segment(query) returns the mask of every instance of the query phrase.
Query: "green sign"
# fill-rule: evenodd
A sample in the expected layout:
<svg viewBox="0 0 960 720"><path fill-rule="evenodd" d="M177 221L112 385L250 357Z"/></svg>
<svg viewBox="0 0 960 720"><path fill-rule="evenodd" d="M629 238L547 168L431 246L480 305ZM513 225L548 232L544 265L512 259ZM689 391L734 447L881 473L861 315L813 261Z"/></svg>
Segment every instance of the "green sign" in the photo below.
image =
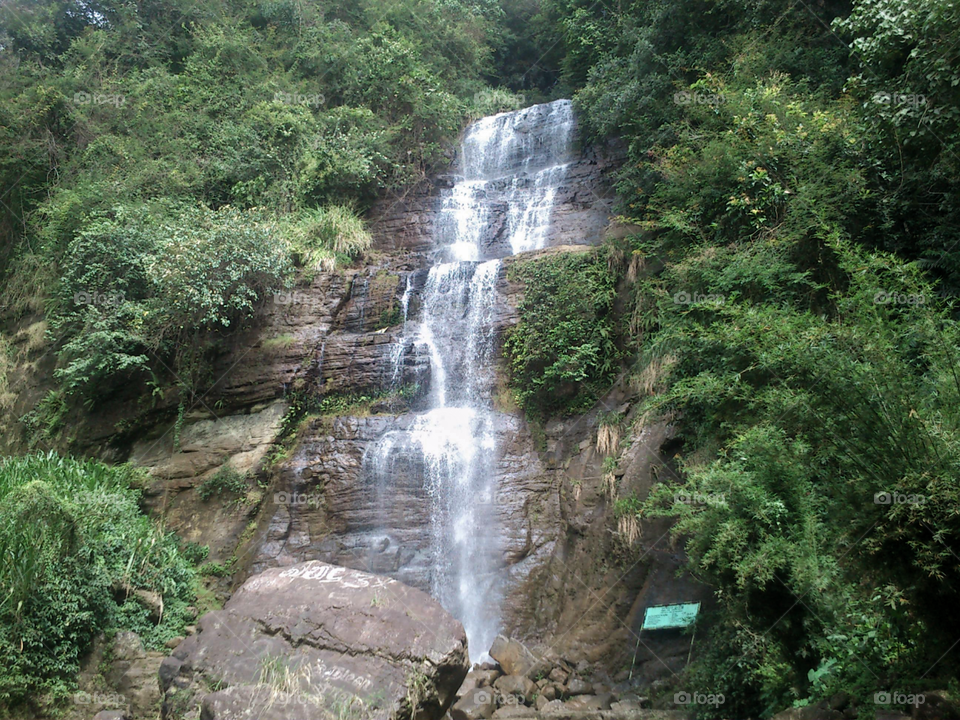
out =
<svg viewBox="0 0 960 720"><path fill-rule="evenodd" d="M652 630L687 627L695 621L700 608L700 602L695 603L685 603L661 606L648 607L645 611L644 619L641 630Z"/></svg>

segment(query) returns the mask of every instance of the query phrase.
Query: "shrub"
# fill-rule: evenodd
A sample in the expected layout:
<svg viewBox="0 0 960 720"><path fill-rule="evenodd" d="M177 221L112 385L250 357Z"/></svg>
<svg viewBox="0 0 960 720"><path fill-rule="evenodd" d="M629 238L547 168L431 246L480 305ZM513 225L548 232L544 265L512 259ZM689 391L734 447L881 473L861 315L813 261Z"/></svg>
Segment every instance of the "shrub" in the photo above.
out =
<svg viewBox="0 0 960 720"><path fill-rule="evenodd" d="M610 381L619 367L621 354L615 343L613 312L616 277L608 271L602 252L592 251L583 253L564 253L516 263L510 269L511 279L524 283L524 297L519 306L520 321L509 334L504 346L511 368L511 384L519 405L532 415L542 418L556 412L569 414L588 409Z"/></svg>
<svg viewBox="0 0 960 720"><path fill-rule="evenodd" d="M58 703L74 687L81 657L97 634L112 629L130 629L140 633L147 648L159 648L168 639L181 633L190 618L185 609L194 599L195 573L180 551L178 540L145 517L139 509L139 491L130 487L139 483L140 471L126 466L109 467L93 460L74 460L51 453L0 460L0 644L6 661L0 671L0 710L24 706L40 711ZM164 600L164 614L158 623L150 619L147 610L135 599L134 591L140 589L158 593Z"/></svg>
<svg viewBox="0 0 960 720"><path fill-rule="evenodd" d="M200 485L197 491L202 500L206 500L215 494L219 496L223 493L239 494L247 490L246 476L228 465L223 465L215 474Z"/></svg>
<svg viewBox="0 0 960 720"><path fill-rule="evenodd" d="M152 374L159 361L172 365L182 378L192 378L184 359L195 361L199 341L206 333L231 328L250 315L262 298L283 285L290 268L287 248L276 233L276 226L255 213L226 207L218 210L163 204L116 208L110 213L97 215L69 244L52 325L64 340L56 375L69 395L91 401L104 386L133 377Z"/></svg>

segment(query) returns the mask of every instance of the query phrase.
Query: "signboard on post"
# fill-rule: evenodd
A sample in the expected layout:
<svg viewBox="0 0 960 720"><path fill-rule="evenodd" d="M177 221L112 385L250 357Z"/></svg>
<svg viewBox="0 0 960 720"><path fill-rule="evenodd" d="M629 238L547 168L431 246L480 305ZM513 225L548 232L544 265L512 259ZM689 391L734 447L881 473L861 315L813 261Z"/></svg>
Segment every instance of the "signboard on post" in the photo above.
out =
<svg viewBox="0 0 960 720"><path fill-rule="evenodd" d="M660 630L682 628L688 627L694 624L700 609L700 602L694 603L682 603L659 606L652 606L645 609L643 622L639 631L636 635L637 641L629 678L632 679L633 670L640 642L640 634L645 630ZM688 652L687 665L689 663L695 638L691 637L690 651Z"/></svg>
<svg viewBox="0 0 960 720"><path fill-rule="evenodd" d="M655 606L646 608L641 630L657 630L689 627L696 620L700 607L700 602L695 603L683 603L660 606Z"/></svg>

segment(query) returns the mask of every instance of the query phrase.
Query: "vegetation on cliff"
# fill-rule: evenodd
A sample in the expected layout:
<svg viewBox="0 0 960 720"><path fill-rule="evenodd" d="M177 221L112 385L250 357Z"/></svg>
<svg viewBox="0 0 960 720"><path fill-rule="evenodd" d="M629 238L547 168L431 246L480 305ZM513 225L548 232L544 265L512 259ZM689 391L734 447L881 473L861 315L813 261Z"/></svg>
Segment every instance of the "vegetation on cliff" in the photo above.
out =
<svg viewBox="0 0 960 720"><path fill-rule="evenodd" d="M0 670L0 713L16 707L49 712L74 686L81 659L96 635L108 630L132 630L140 634L146 646L155 649L174 636L182 635L184 626L194 619L188 608L195 599L196 574L177 537L160 529L139 510L141 471L125 466L110 467L95 461L74 460L51 453L0 460L0 644L5 660Z"/></svg>
<svg viewBox="0 0 960 720"><path fill-rule="evenodd" d="M679 0L592 5L578 0L547 0L544 4L562 49L560 64L589 135L622 138L628 157L617 183L623 223L637 232L608 248L610 277L619 281L618 345L648 412L673 419L682 432L684 485L660 486L649 498L620 498L617 510L626 517L675 516L675 535L686 543L692 573L715 589L719 602L711 635L692 667L683 689L726 696L723 707L699 706L703 716L767 716L786 706L808 704L842 690L862 698L862 712L873 715L875 693L913 693L947 685L960 666L954 647L960 626L942 612L960 590L958 367L960 344L952 308L958 285L958 181L960 65L955 54L960 31L957 5L937 0L861 0L848 4ZM533 332L541 310L526 306L520 332ZM572 339L571 348L607 326L603 317ZM536 361L535 349L513 361L522 370Z"/></svg>
<svg viewBox="0 0 960 720"><path fill-rule="evenodd" d="M239 326L299 268L308 272L357 259L370 242L359 216L376 196L407 187L447 162L447 144L468 118L512 107L541 93L573 94L586 139L618 139L627 157L617 181L622 225L636 231L599 252L545 259L513 269L530 288L506 348L518 401L537 418L579 411L624 368L653 413L672 418L682 432L685 486L660 487L649 498L620 498L617 511L629 517L672 516L693 573L716 589L719 606L685 689L725 695L728 704L701 712L752 718L847 691L871 701L874 692L923 691L957 677L959 622L943 612L960 590L958 335L952 306L960 284L960 9L946 0L865 0L786 3L782 0L529 0L362 0L358 2L42 0L0 6L0 268L5 321L45 316L56 353L58 388L24 419L37 439L55 433L69 405L105 403L113 392L134 387L144 396L175 384L184 398L209 382L203 361L219 335ZM193 577L175 544L139 514L130 471L42 456L0 464L0 642L11 660L0 674L0 705L62 696L94 631L133 626L157 643L181 624ZM110 595L121 588L161 591L168 605L166 625L146 624L142 605ZM7 342L0 334L0 402L4 402Z"/></svg>
<svg viewBox="0 0 960 720"><path fill-rule="evenodd" d="M56 426L56 407L104 402L119 389L177 386L184 397L208 383L203 361L220 334L241 324L254 308L289 283L295 263L308 272L356 258L370 243L358 215L378 194L409 186L449 160L449 148L466 118L518 103L509 91L488 90L494 51L508 41L497 22L503 14L494 0L403 0L317 3L210 0L201 3L172 0L134 4L111 1L6 2L0 10L0 185L5 190L0 212L0 300L8 320L44 312L59 357L60 390L42 406L43 424Z"/></svg>

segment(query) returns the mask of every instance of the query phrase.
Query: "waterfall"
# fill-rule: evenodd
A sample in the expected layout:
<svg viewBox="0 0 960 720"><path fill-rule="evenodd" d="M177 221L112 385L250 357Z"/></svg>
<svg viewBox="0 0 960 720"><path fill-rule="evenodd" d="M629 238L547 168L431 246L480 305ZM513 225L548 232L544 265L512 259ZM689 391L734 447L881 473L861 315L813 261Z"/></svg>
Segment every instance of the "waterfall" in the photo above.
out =
<svg viewBox="0 0 960 720"><path fill-rule="evenodd" d="M459 179L442 197L435 240L439 262L432 266L420 295L419 317L405 322L412 287L409 280L403 297L404 326L392 357L392 378L398 377L403 357L410 348L430 359L425 400L426 408L401 429L388 430L364 457L364 476L376 484L378 502L389 507L393 475L415 466L428 503L423 518L431 541L426 560L429 571L429 590L465 627L472 659L487 653L499 629L500 575L503 565L496 518L496 412L492 407L494 332L498 280L503 256L546 245L553 199L570 163L574 125L571 102L564 100L480 119L468 127L461 144Z"/></svg>

